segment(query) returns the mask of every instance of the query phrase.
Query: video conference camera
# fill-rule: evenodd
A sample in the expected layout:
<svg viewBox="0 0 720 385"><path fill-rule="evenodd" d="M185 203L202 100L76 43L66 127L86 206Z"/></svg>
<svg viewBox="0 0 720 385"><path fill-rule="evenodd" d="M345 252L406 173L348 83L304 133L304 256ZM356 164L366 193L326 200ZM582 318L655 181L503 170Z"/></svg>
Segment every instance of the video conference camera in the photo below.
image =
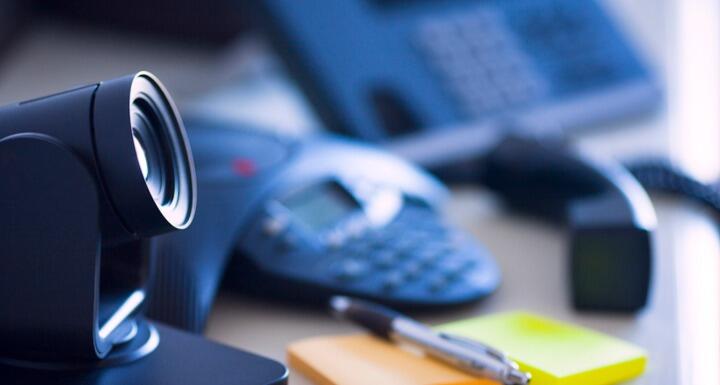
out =
<svg viewBox="0 0 720 385"><path fill-rule="evenodd" d="M155 76L144 71L133 75L72 89L61 93L14 104L0 109L0 210L0 241L3 250L0 271L0 383L86 384L204 384L285 383L288 371L281 364L148 321L141 315L153 273L149 237L189 227L194 217L197 198L194 164L182 121L170 96Z"/></svg>

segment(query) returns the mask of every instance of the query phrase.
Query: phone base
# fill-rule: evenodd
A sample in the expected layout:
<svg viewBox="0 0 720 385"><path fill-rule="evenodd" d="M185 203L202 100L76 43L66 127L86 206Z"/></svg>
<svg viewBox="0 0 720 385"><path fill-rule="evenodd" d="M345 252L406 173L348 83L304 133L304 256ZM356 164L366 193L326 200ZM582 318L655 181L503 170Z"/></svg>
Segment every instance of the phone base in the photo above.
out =
<svg viewBox="0 0 720 385"><path fill-rule="evenodd" d="M210 341L202 337L178 330L161 324L153 323L160 337L160 343L156 350L142 359L123 365L85 369L63 370L45 370L0 364L0 383L7 385L35 384L52 385L202 385L208 384L219 385L287 385L288 370L284 365L276 361Z"/></svg>

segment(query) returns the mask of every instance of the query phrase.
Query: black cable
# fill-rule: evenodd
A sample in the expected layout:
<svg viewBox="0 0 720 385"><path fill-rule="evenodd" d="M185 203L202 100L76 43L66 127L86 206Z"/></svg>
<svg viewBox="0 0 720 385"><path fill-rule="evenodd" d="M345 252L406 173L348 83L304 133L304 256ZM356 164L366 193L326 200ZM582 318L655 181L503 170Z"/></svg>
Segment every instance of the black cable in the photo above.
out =
<svg viewBox="0 0 720 385"><path fill-rule="evenodd" d="M713 210L716 214L720 215L720 191L717 186L700 182L677 167L664 160L643 160L629 163L625 165L629 171L640 183L646 189L652 191L659 191L676 195L687 197Z"/></svg>

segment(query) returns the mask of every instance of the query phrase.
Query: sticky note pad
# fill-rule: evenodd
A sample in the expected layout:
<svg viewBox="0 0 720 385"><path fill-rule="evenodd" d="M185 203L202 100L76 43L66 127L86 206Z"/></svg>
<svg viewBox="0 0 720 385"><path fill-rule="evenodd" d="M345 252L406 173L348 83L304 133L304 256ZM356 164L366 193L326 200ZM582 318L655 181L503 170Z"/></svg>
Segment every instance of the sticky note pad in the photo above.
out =
<svg viewBox="0 0 720 385"><path fill-rule="evenodd" d="M620 340L594 331L521 312L516 312L475 318L442 325L437 329L470 338L487 344L503 351L519 364L522 370L530 372L533 376L532 385L595 385L612 384L630 379L639 375L643 372L647 362L647 355L642 349Z"/></svg>
<svg viewBox="0 0 720 385"><path fill-rule="evenodd" d="M351 335L308 338L291 344L288 349L288 365L318 385L385 385L499 385L498 383L473 377L452 367L410 351L404 350L390 343L369 335Z"/></svg>

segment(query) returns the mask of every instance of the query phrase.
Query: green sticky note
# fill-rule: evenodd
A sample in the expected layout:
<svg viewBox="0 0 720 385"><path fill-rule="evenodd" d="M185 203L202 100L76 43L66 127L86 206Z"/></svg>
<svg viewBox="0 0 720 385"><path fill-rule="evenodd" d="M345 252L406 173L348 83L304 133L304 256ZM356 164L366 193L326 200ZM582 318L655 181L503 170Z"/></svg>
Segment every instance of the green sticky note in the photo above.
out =
<svg viewBox="0 0 720 385"><path fill-rule="evenodd" d="M647 355L641 348L607 335L580 327L521 312L514 312L463 320L439 326L439 330L473 339L487 344L503 351L520 365L521 369L532 373L532 385L596 385L613 384L639 376L644 370L647 363Z"/></svg>

